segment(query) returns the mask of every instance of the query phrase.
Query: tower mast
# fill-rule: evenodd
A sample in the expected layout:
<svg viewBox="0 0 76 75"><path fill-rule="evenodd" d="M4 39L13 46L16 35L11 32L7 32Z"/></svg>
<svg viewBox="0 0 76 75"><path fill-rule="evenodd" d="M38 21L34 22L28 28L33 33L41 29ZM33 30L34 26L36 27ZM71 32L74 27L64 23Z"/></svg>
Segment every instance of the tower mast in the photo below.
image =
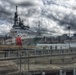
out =
<svg viewBox="0 0 76 75"><path fill-rule="evenodd" d="M17 7L19 6L16 6L16 13L17 11Z"/></svg>
<svg viewBox="0 0 76 75"><path fill-rule="evenodd" d="M13 27L17 26L18 24L18 16L17 9L17 5L16 7L16 12L14 14L14 26Z"/></svg>

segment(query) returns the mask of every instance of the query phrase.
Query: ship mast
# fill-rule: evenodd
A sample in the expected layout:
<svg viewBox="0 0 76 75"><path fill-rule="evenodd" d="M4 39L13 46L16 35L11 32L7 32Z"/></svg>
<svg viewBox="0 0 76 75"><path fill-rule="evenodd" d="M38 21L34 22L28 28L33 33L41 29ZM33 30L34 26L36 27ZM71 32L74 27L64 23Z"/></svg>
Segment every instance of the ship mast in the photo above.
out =
<svg viewBox="0 0 76 75"><path fill-rule="evenodd" d="M18 29L29 29L29 26L25 26L23 23L23 21L18 15L17 7L18 8L16 5L16 10L14 14L14 23L13 28Z"/></svg>
<svg viewBox="0 0 76 75"><path fill-rule="evenodd" d="M18 24L18 16L17 9L17 5L16 7L16 12L14 14L14 26L13 27L17 26Z"/></svg>
<svg viewBox="0 0 76 75"><path fill-rule="evenodd" d="M16 7L16 14L17 12L17 5Z"/></svg>
<svg viewBox="0 0 76 75"><path fill-rule="evenodd" d="M38 35L41 35L40 24L42 22L39 21L38 27L39 27L38 31Z"/></svg>

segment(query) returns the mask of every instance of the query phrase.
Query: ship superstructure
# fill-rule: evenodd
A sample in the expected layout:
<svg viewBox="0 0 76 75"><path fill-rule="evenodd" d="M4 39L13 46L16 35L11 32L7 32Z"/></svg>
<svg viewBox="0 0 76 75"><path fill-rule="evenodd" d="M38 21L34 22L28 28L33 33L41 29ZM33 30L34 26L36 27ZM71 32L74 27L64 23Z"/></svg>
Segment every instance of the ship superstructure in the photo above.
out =
<svg viewBox="0 0 76 75"><path fill-rule="evenodd" d="M10 40L12 41L9 41L13 44L15 44L15 38L18 36L20 36L22 40L23 45L35 45L42 37L43 36L36 34L38 33L34 33L33 29L32 31L31 28L27 25L26 27L23 22L23 20L18 16L17 5L16 7L16 11L14 15L14 24L11 30L10 31L9 35L13 38L11 39ZM7 43L9 40L9 39L8 38Z"/></svg>

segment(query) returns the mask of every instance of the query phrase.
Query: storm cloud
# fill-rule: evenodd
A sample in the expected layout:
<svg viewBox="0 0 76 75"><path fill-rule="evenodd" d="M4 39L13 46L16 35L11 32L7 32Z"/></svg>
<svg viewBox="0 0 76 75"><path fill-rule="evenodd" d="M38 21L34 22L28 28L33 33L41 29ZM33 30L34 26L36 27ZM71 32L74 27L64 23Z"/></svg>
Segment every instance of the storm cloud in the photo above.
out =
<svg viewBox="0 0 76 75"><path fill-rule="evenodd" d="M11 28L13 24L13 21L15 9L16 4L18 7L18 15L24 20L24 24L27 25L29 25L31 28L32 29L36 31L38 28L38 23L40 20L41 32L43 33L58 34L63 34L68 32L67 27L68 26L72 27L71 28L71 32L76 32L76 12L75 14L76 10L76 1L74 0L0 0L0 34L6 33L9 32L9 31ZM5 28L6 26L7 30Z"/></svg>

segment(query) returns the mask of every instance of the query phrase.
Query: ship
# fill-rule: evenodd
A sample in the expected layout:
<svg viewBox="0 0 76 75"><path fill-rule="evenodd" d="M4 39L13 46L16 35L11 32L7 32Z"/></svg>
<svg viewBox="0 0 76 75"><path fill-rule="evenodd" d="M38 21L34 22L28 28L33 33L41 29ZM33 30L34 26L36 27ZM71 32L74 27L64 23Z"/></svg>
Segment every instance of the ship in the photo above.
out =
<svg viewBox="0 0 76 75"><path fill-rule="evenodd" d="M11 29L9 33L8 32L8 36L12 37L11 38L6 40L6 44L16 45L16 41L15 41L17 36L21 37L22 41L22 45L36 45L38 42L42 37L42 35L37 32L37 33L32 30L29 26L30 25L24 25L23 20L19 17L18 12L17 8L18 10L18 6L16 6L16 12L14 14L14 24Z"/></svg>

